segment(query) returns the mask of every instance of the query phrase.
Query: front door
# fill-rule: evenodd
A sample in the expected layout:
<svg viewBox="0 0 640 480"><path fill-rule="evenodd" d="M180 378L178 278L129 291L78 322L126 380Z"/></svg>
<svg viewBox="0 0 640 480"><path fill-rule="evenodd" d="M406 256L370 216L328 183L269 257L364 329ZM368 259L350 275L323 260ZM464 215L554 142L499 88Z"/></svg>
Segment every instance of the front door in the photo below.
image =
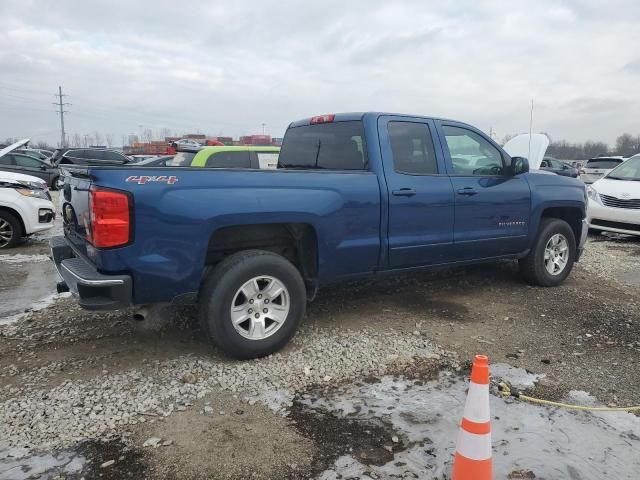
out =
<svg viewBox="0 0 640 480"><path fill-rule="evenodd" d="M447 175L443 157L435 131L435 125L432 120L408 117L383 116L378 120L378 127L384 170L388 191L388 262L390 268L403 268L444 263L448 262L453 242L454 197L451 182Z"/></svg>
<svg viewBox="0 0 640 480"><path fill-rule="evenodd" d="M526 249L530 218L530 201L531 194L528 182L522 175L514 176L510 175L505 156L497 146L480 132L466 125L442 121L438 125L453 188L455 199L454 241L456 245L457 259L462 260L475 260L519 253Z"/></svg>

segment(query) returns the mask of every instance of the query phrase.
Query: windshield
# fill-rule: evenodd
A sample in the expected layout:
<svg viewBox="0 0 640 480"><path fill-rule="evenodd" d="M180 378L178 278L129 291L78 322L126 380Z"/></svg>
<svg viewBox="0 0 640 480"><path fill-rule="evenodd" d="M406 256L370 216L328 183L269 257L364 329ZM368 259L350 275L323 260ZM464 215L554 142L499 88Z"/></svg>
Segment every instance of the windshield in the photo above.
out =
<svg viewBox="0 0 640 480"><path fill-rule="evenodd" d="M640 181L640 157L636 157L628 160L610 172L610 173L606 178L612 179L625 180Z"/></svg>

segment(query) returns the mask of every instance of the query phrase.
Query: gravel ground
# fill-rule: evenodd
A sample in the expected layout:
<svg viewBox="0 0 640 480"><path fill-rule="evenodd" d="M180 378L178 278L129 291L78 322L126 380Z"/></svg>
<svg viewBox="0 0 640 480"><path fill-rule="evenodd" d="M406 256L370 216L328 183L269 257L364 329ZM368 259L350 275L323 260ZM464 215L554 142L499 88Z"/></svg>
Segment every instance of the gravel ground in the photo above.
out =
<svg viewBox="0 0 640 480"><path fill-rule="evenodd" d="M30 312L9 325L0 325L0 478L54 477L71 478L118 478L135 473L136 478L314 478L354 446L383 456L393 452L382 453L379 447L395 434L383 424L353 424L332 416L322 418L298 408L307 393L349 389L354 382L376 382L383 374L430 380L440 369L465 372L465 360L482 351L492 359L546 375L530 393L547 398L564 398L571 390L585 390L605 404L637 404L640 397L640 240L614 236L591 237L585 255L564 286L552 289L532 288L522 283L512 262L415 274L347 284L324 290L309 308L305 323L288 348L271 357L244 363L227 359L211 349L193 323L193 309L171 309L169 327L158 333L136 328L128 312L89 312L79 309L73 299L61 298L42 310ZM0 264L8 272L46 252L42 238L23 245L15 257ZM33 459L53 452L46 468ZM30 466L24 477L14 475Z"/></svg>

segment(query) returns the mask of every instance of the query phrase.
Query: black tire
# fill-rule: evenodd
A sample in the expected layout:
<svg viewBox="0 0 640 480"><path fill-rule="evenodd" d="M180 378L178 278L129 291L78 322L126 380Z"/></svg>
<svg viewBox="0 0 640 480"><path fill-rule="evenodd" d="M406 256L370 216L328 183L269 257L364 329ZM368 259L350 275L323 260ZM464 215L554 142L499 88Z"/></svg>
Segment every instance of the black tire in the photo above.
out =
<svg viewBox="0 0 640 480"><path fill-rule="evenodd" d="M14 247L19 243L24 234L21 224L17 218L11 213L4 211L0 211L0 229L3 229L0 233L11 234L7 242L5 238L0 238L0 249L6 249Z"/></svg>
<svg viewBox="0 0 640 480"><path fill-rule="evenodd" d="M519 261L520 270L525 280L531 284L535 285L548 287L557 286L563 283L571 271L576 257L577 247L574 232L568 223L563 220L555 218L543 218L540 224L539 232L532 249L527 256ZM548 242L555 234L561 234L566 238L568 246L568 255L567 262L562 271L556 274L551 274L545 267L544 253Z"/></svg>
<svg viewBox="0 0 640 480"><path fill-rule="evenodd" d="M303 278L295 266L282 256L267 251L255 250L247 250L229 256L219 264L207 276L200 290L199 303L200 324L211 341L227 355L241 359L259 358L274 353L287 344L294 334L304 315L306 306L306 291ZM285 319L274 333L265 338L257 340L246 338L239 333L233 325L231 319L231 307L240 288L252 279L260 276L267 276L275 278L286 287L289 310Z"/></svg>
<svg viewBox="0 0 640 480"><path fill-rule="evenodd" d="M56 176L52 179L50 189L54 191L58 190L58 186L57 185L59 178L59 176Z"/></svg>

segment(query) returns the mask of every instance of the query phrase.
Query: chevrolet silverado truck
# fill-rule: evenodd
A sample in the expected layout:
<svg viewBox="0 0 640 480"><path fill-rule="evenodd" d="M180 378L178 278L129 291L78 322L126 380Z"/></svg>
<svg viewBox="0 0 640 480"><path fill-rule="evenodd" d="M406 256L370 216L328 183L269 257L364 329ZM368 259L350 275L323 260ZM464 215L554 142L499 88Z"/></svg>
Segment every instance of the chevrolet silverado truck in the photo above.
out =
<svg viewBox="0 0 640 480"><path fill-rule="evenodd" d="M278 350L292 337L304 314L307 303L323 285L392 272L511 259L518 260L523 277L532 284L551 287L563 283L580 255L587 235L585 186L578 180L542 172L529 172L527 158L510 156L480 130L460 122L435 118L370 112L321 115L289 124L275 169L107 166L64 167L60 209L64 219L64 236L51 240L51 254L60 275L59 290L70 290L87 310L134 308L143 313L150 305L166 303L197 303L203 332L225 353L240 358L262 357Z"/></svg>

